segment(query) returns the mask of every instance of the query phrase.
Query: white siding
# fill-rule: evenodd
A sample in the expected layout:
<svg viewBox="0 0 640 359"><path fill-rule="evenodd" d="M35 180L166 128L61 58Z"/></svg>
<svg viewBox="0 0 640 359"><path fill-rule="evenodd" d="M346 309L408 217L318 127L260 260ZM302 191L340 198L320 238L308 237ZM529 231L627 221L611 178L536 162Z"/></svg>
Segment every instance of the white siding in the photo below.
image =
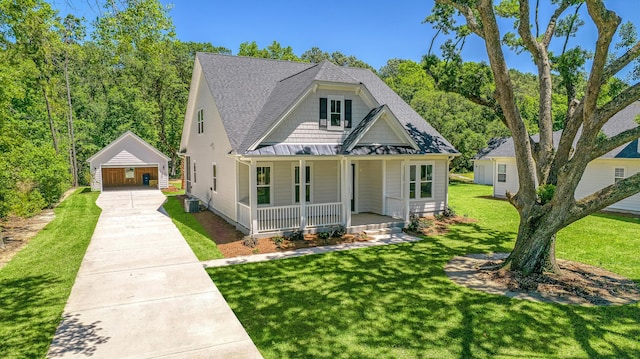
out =
<svg viewBox="0 0 640 359"><path fill-rule="evenodd" d="M246 165L242 163L238 163L238 177L239 175L238 195L239 201L247 205L250 205L249 198L250 194L249 185L249 176L250 166Z"/></svg>
<svg viewBox="0 0 640 359"><path fill-rule="evenodd" d="M387 121L389 120L386 113L383 117L378 119L365 134L358 143L361 144L407 144L408 142L405 138L400 138L392 128Z"/></svg>
<svg viewBox="0 0 640 359"><path fill-rule="evenodd" d="M434 166L432 193L433 198L426 200L410 200L410 212L417 213L423 214L428 213L435 213L443 211L446 207L446 188L448 184L447 161L446 159L433 160ZM410 164L417 164L421 162L410 162Z"/></svg>
<svg viewBox="0 0 640 359"><path fill-rule="evenodd" d="M493 185L494 165L494 161L490 160L475 160L474 163L474 183L476 184Z"/></svg>
<svg viewBox="0 0 640 359"><path fill-rule="evenodd" d="M382 166L382 161L378 160L361 160L356 162L356 168L358 172L357 190L358 192L357 208L358 212L370 212L372 213L383 214L383 196L382 181L383 177Z"/></svg>
<svg viewBox="0 0 640 359"><path fill-rule="evenodd" d="M197 165L197 181L192 183L191 195L200 199L204 204L231 219L236 221L236 160L227 156L231 148L217 108L205 80L200 78L196 91L193 108L186 113L191 114L191 118L184 119L193 123L189 126L188 141L187 155L191 156L192 170L194 161ZM197 134L197 112L199 108L203 108L204 120L204 133ZM212 192L212 165L215 161L218 167L217 192ZM197 72L202 76L201 72Z"/></svg>
<svg viewBox="0 0 640 359"><path fill-rule="evenodd" d="M292 162L273 162L272 173L272 188L274 201L273 206L284 206L293 204L293 193L292 189L293 185L292 176ZM259 167L261 162L257 162Z"/></svg>
<svg viewBox="0 0 640 359"><path fill-rule="evenodd" d="M398 198L402 198L402 160L391 160L386 162L386 196Z"/></svg>
<svg viewBox="0 0 640 359"><path fill-rule="evenodd" d="M601 189L614 183L614 168L625 168L625 177L628 177L636 173L640 172L640 160L636 159L598 159L593 161L588 165L575 193L575 197L579 199L591 194ZM607 208L609 210L633 212L640 212L640 193L618 202Z"/></svg>
<svg viewBox="0 0 640 359"><path fill-rule="evenodd" d="M333 95L344 96L344 99L352 99L352 128L355 128L360 121L365 117L370 110L361 98L352 91L329 91L320 89L315 93L311 93L282 122L262 143L265 144L288 143L310 143L310 139L315 143L342 143L350 131L350 129L343 131L331 131L319 128L319 98Z"/></svg>
<svg viewBox="0 0 640 359"><path fill-rule="evenodd" d="M498 197L502 198L506 197L506 192L509 191L513 194L517 193L519 186L517 167L516 163L515 158L496 158L493 168L495 181L493 186L494 190L494 197ZM506 182L498 182L498 166L501 164L506 164Z"/></svg>
<svg viewBox="0 0 640 359"><path fill-rule="evenodd" d="M312 161L312 174L313 202L316 203L333 203L339 201L340 188L339 185L340 178L339 165L340 161ZM311 161L307 161L308 164Z"/></svg>

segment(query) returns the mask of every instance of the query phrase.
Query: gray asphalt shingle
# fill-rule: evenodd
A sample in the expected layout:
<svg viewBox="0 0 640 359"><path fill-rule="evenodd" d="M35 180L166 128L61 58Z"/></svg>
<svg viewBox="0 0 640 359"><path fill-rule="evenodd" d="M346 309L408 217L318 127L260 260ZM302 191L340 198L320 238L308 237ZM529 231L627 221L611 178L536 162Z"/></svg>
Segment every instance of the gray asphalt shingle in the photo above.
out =
<svg viewBox="0 0 640 359"><path fill-rule="evenodd" d="M290 146L280 147L268 146L271 150L265 148L248 151L250 147L260 139L305 92L314 83L325 83L329 82L354 85L363 85L380 105L386 105L420 146L420 153L457 153L456 149L406 103L377 76L371 70L337 66L327 61L318 64L302 63L205 53L198 53L196 56L202 67L205 79L215 101L233 150L240 154L266 154L273 150L298 153L304 153ZM319 153L325 153L328 149L321 149Z"/></svg>

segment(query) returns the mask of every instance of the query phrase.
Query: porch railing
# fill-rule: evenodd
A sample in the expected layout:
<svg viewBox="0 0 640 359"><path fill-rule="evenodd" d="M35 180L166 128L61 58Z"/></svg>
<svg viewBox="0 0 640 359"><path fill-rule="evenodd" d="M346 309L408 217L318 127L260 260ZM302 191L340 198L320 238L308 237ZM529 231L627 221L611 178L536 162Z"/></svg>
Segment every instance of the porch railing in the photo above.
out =
<svg viewBox="0 0 640 359"><path fill-rule="evenodd" d="M385 214L390 217L402 219L404 218L404 203L403 199L396 197L392 197L386 196L386 207Z"/></svg>
<svg viewBox="0 0 640 359"><path fill-rule="evenodd" d="M257 209L258 221L258 232L274 231L278 230L298 228L300 227L300 208L297 204L293 206L263 207Z"/></svg>
<svg viewBox="0 0 640 359"><path fill-rule="evenodd" d="M291 206L261 207L257 209L258 223L257 232L263 232L294 229L300 228L301 224L300 205L293 205ZM337 202L335 203L307 204L305 207L306 227L316 227L342 224L342 203ZM246 221L249 222L250 214L249 208L241 204L238 206L244 211L249 211ZM242 217L239 212L239 218L242 219Z"/></svg>
<svg viewBox="0 0 640 359"><path fill-rule="evenodd" d="M307 226L312 227L335 225L342 224L342 203L337 202L335 203L309 204L306 205L306 214Z"/></svg>
<svg viewBox="0 0 640 359"><path fill-rule="evenodd" d="M248 229L251 228L251 211L249 206L240 202L238 202L238 223Z"/></svg>

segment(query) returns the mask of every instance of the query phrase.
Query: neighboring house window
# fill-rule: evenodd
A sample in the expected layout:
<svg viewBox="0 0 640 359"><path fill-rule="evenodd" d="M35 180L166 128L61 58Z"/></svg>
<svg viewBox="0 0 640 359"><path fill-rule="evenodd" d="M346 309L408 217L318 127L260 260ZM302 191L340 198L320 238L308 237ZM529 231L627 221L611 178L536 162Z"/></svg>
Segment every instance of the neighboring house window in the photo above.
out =
<svg viewBox="0 0 640 359"><path fill-rule="evenodd" d="M625 168L615 168L614 171L614 183L618 183L620 181L625 178Z"/></svg>
<svg viewBox="0 0 640 359"><path fill-rule="evenodd" d="M199 109L197 113L197 133L200 134L204 133L204 120L203 109Z"/></svg>
<svg viewBox="0 0 640 359"><path fill-rule="evenodd" d="M212 165L212 190L213 192L217 192L217 164L214 162Z"/></svg>
<svg viewBox="0 0 640 359"><path fill-rule="evenodd" d="M498 176L497 181L500 182L506 182L506 175L507 177L506 170L506 164L498 164Z"/></svg>
<svg viewBox="0 0 640 359"><path fill-rule="evenodd" d="M196 162L194 159L193 164L193 174L192 172L193 183L196 183L197 182L196 177L197 179L196 174L196 170L197 170L196 166Z"/></svg>
<svg viewBox="0 0 640 359"><path fill-rule="evenodd" d="M294 166L293 176L294 178L294 203L300 203L300 166ZM311 180L312 176L311 167L306 165L305 178L305 202L311 202Z"/></svg>
<svg viewBox="0 0 640 359"><path fill-rule="evenodd" d="M271 193L272 195L271 186L271 166L258 166L257 169L257 205L271 205Z"/></svg>
<svg viewBox="0 0 640 359"><path fill-rule="evenodd" d="M409 172L409 199L419 199L432 198L433 178L433 164L420 164L418 165L410 165Z"/></svg>

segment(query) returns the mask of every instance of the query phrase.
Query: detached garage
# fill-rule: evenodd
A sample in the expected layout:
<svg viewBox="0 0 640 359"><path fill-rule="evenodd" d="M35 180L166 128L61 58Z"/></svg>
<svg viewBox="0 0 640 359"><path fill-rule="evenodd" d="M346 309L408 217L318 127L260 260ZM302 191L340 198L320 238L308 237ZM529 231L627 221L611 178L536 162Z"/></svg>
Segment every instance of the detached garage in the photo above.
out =
<svg viewBox="0 0 640 359"><path fill-rule="evenodd" d="M91 172L91 187L93 191L99 191L122 188L168 188L168 164L169 158L161 152L130 131L128 131L88 159Z"/></svg>

